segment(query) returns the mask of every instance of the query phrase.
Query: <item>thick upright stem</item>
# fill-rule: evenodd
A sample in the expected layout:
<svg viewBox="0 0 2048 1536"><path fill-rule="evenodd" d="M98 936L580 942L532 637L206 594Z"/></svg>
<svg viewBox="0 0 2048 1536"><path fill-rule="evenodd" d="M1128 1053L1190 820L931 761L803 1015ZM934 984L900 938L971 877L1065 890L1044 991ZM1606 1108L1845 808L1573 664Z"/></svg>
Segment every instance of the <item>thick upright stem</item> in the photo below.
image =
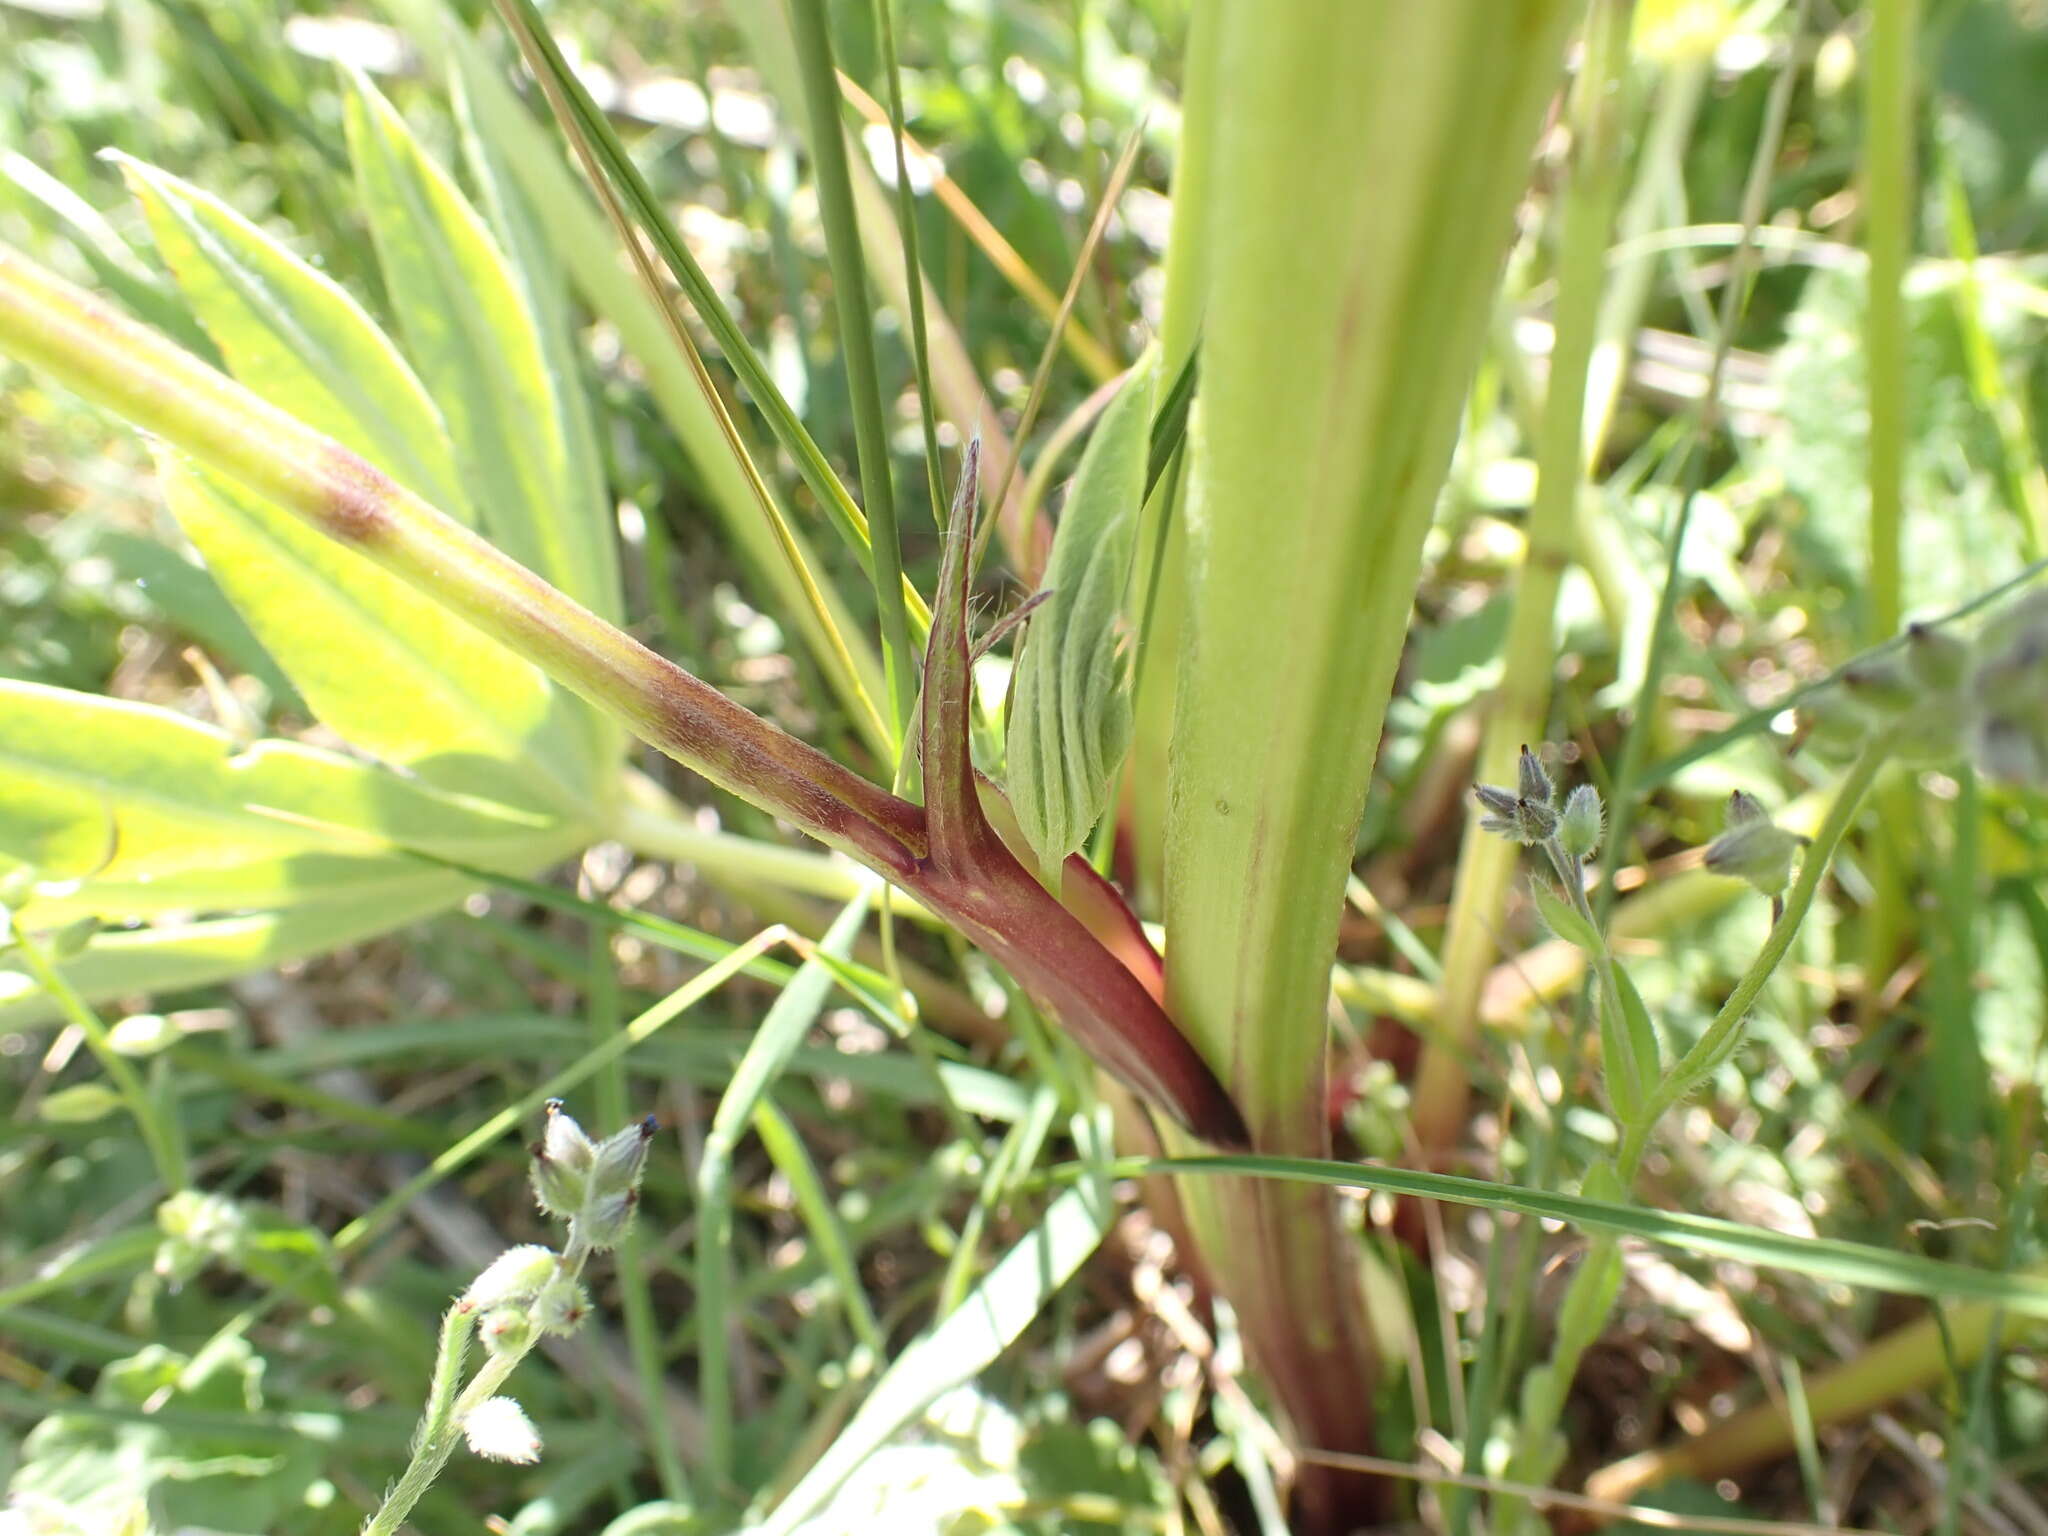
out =
<svg viewBox="0 0 2048 1536"><path fill-rule="evenodd" d="M1443 479L1542 107L1555 88L1564 33L1578 6L1563 0L1441 0L1424 7L1383 0L1217 0L1209 96L1186 107L1205 117L1210 177L1201 227L1174 231L1205 244L1207 261L1184 269L1201 284L1202 372L1189 463L1187 622L1182 634L1166 843L1168 1008L1222 1072L1264 1151L1324 1156L1330 1145L1324 1082L1329 976L1345 879L1416 581L1421 539ZM1369 1448L1377 1355L1367 1330L1351 1239L1328 1197L1278 1186L1206 1182L1184 1190L1204 1269L1234 1304L1254 1357L1304 1442L1339 1451ZM1373 1512L1370 1485L1311 1465L1296 1493L1302 1530L1343 1530Z"/></svg>

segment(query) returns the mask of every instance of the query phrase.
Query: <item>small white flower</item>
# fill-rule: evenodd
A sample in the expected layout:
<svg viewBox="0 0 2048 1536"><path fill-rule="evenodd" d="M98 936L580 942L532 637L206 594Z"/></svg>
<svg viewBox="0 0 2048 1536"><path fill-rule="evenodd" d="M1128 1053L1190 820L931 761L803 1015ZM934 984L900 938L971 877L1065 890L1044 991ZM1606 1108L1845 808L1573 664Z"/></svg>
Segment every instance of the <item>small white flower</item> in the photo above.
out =
<svg viewBox="0 0 2048 1536"><path fill-rule="evenodd" d="M535 1463L541 1455L541 1438L520 1404L511 1397L496 1396L477 1404L464 1419L463 1430L468 1446L473 1453L486 1459L524 1465Z"/></svg>

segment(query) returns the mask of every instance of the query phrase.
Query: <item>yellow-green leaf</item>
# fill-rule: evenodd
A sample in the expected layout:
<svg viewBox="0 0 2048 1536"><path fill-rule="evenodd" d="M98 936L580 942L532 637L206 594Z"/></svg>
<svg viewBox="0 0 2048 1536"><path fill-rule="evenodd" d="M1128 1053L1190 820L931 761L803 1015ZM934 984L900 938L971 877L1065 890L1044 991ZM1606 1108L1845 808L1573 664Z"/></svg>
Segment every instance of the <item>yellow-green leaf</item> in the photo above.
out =
<svg viewBox="0 0 2048 1536"><path fill-rule="evenodd" d="M102 933L76 958L60 968L88 1002L199 987L354 943L454 905L473 887L459 876L430 868L401 890L379 889L366 896L343 891L333 899L283 912L256 913L164 927ZM40 993L30 978L0 958L0 1028L41 1023L60 1015L55 1003Z"/></svg>
<svg viewBox="0 0 2048 1536"><path fill-rule="evenodd" d="M373 888L395 845L496 868L530 870L560 856L584 834L576 826L467 795L453 795L375 765L286 741L266 741L241 749L225 733L164 709L12 680L0 680L0 857L32 866L49 879L82 879L76 891L37 897L31 917L40 927L90 913L118 920L165 911L222 911Z"/></svg>
<svg viewBox="0 0 2048 1536"><path fill-rule="evenodd" d="M346 128L360 195L407 349L444 413L486 530L501 548L594 611L614 618L619 607L609 521L591 476L574 472L560 395L576 383L553 375L527 297L482 221L442 168L421 149L398 113L359 75L346 103Z"/></svg>
<svg viewBox="0 0 2048 1536"><path fill-rule="evenodd" d="M122 1108L121 1096L114 1090L102 1083L83 1083L52 1092L40 1103L38 1114L43 1121L53 1124L87 1124L103 1119Z"/></svg>
<svg viewBox="0 0 2048 1536"><path fill-rule="evenodd" d="M158 454L168 503L218 581L321 721L361 749L412 769L447 789L528 806L549 803L581 809L591 801L596 772L583 730L564 716L584 706L556 690L538 669L369 561L238 486L165 453Z"/></svg>
<svg viewBox="0 0 2048 1536"><path fill-rule="evenodd" d="M447 513L469 523L475 520L439 410L393 344L344 289L278 244L216 198L153 166L117 155L166 263L235 377L278 406L350 448Z"/></svg>

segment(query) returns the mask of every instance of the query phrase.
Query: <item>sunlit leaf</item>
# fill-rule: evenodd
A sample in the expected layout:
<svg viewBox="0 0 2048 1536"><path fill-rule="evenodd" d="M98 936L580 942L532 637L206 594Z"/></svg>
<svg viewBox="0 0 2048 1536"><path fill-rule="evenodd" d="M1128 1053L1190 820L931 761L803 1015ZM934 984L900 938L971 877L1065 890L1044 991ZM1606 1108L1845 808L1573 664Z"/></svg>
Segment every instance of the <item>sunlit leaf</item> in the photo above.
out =
<svg viewBox="0 0 2048 1536"><path fill-rule="evenodd" d="M530 804L540 799L582 806L595 773L581 737L558 718L571 704L536 669L446 610L421 600L403 581L246 491L167 454L159 456L168 503L219 582L321 720L350 742L452 789Z"/></svg>
<svg viewBox="0 0 2048 1536"><path fill-rule="evenodd" d="M344 289L278 244L213 196L141 161L117 157L186 300L215 341L233 375L274 404L347 446L450 515L475 521L439 411L397 349Z"/></svg>
<svg viewBox="0 0 2048 1536"><path fill-rule="evenodd" d="M609 521L591 477L573 472L556 382L524 293L487 229L444 170L425 153L396 112L359 76L347 101L346 124L361 197L406 347L446 418L483 524L497 545L588 607L608 615L618 610Z"/></svg>

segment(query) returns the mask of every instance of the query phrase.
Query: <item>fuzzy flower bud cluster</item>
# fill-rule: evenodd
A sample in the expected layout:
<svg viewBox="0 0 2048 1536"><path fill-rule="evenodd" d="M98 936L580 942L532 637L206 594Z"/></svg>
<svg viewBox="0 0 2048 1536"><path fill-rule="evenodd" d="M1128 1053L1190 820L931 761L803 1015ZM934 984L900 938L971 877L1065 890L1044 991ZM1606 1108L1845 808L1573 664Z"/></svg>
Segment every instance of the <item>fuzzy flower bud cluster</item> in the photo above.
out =
<svg viewBox="0 0 2048 1536"><path fill-rule="evenodd" d="M1809 732L1820 741L1851 749L1883 731L1902 761L1932 767L1968 756L1989 780L2048 789L2048 592L2038 592L2016 604L2011 612L1972 641L1924 624L1909 625L1902 648L1848 667L1835 684L1801 707Z"/></svg>
<svg viewBox="0 0 2048 1536"><path fill-rule="evenodd" d="M479 1313L478 1334L491 1354L522 1354L543 1334L566 1335L576 1330L589 1310L588 1295L560 1255L545 1246L530 1243L506 1251L475 1279L460 1301L462 1306Z"/></svg>
<svg viewBox="0 0 2048 1536"><path fill-rule="evenodd" d="M1794 858L1809 839L1776 827L1758 799L1739 789L1731 794L1726 812L1723 832L1705 847L1705 866L1714 873L1747 881L1764 895L1775 898L1782 894L1790 880Z"/></svg>
<svg viewBox="0 0 2048 1536"><path fill-rule="evenodd" d="M1555 840L1567 856L1581 860L1591 856L1600 844L1604 826L1604 807L1597 791L1588 783L1573 788L1561 807L1557 803L1555 786L1534 751L1525 744L1519 754L1516 787L1477 785L1474 792L1486 813L1481 820L1482 830L1506 837L1525 846L1539 846Z"/></svg>
<svg viewBox="0 0 2048 1536"><path fill-rule="evenodd" d="M555 1099L548 1101L544 1137L533 1149L532 1182L539 1206L546 1213L569 1221L571 1250L599 1252L615 1247L629 1228L638 1203L640 1182L657 1124L652 1115L600 1142L593 1141Z"/></svg>

